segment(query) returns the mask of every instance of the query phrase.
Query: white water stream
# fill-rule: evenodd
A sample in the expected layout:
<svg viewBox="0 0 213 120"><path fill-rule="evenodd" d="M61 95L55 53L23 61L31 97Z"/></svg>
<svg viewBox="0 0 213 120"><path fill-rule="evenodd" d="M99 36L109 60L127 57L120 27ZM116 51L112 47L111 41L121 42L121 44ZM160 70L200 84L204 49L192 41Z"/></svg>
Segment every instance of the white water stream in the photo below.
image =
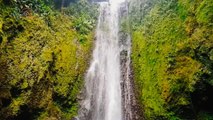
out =
<svg viewBox="0 0 213 120"><path fill-rule="evenodd" d="M93 52L93 58L91 62L90 67L87 72L85 80L85 93L85 99L82 101L78 119L83 120L123 120L122 94L121 87L121 82L120 53L121 49L119 46L119 22L120 4L125 0L111 0L108 2L100 2L100 13L96 33L96 39L95 48Z"/></svg>

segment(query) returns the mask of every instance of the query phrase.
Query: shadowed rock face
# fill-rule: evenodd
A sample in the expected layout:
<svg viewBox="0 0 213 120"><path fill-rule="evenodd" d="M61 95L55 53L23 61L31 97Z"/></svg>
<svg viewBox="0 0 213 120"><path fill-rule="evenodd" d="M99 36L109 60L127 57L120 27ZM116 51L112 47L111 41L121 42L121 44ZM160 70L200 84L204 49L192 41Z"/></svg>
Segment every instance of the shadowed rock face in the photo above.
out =
<svg viewBox="0 0 213 120"><path fill-rule="evenodd" d="M123 116L123 120L143 120L143 112L140 105L139 105L135 95L135 91L133 78L133 74L131 64L131 37L129 32L127 31L130 31L130 28L128 20L129 20L128 11L128 4L129 3L125 2L121 5L119 16L120 14L120 20L124 19L128 21L124 23L121 23L120 21L120 26L124 25L125 23L126 28L121 28L119 32L119 36L120 54L121 74L121 80L122 86L121 84L122 94L122 100Z"/></svg>

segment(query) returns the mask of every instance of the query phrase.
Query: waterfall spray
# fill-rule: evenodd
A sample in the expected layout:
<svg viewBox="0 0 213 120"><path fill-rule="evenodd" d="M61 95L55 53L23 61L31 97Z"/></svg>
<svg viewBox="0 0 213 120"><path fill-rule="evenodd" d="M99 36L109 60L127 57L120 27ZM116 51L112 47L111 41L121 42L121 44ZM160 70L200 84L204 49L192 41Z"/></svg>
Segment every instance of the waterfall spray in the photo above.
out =
<svg viewBox="0 0 213 120"><path fill-rule="evenodd" d="M123 120L122 94L121 79L121 68L120 55L121 49L119 43L119 22L120 4L125 0L111 0L108 2L100 2L100 14L98 19L98 23L96 33L96 39L95 48L93 52L93 58L90 65L85 78L85 99L81 103L81 107L78 118L81 120Z"/></svg>

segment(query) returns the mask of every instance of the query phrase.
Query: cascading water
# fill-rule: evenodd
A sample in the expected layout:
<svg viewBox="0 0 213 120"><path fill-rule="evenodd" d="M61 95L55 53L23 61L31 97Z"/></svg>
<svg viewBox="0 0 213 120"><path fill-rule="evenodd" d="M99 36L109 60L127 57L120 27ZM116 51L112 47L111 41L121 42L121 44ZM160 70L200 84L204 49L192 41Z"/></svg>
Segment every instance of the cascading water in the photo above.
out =
<svg viewBox="0 0 213 120"><path fill-rule="evenodd" d="M79 111L78 119L81 120L131 120L128 118L132 117L131 110L131 105L122 105L125 104L132 104L127 100L131 100L130 95L125 95L129 93L128 91L124 94L121 92L129 89L122 87L130 84L125 81L129 81L128 77L130 70L129 71L130 57L130 42L127 47L128 54L126 63L124 67L128 73L124 74L122 73L121 62L121 55L123 48L120 43L119 36L119 23L121 4L125 0L111 0L108 2L100 2L100 13L96 33L96 39L95 48L93 52L93 59L87 72L85 80L85 89L84 98L81 103L81 108ZM125 76L126 80L122 81L123 77L121 76Z"/></svg>

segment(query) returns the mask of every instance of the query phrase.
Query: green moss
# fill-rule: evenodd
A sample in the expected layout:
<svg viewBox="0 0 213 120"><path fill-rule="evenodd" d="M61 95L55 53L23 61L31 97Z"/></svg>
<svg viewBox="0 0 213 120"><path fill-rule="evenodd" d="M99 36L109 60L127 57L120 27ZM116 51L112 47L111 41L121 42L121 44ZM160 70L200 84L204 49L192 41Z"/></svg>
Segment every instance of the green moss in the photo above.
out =
<svg viewBox="0 0 213 120"><path fill-rule="evenodd" d="M210 1L185 1L181 0L177 1L168 1L151 1L150 10L145 12L140 12L145 16L141 18L142 23L134 23L132 27L133 29L132 35L133 43L132 47L133 51L132 54L134 77L136 83L137 91L140 93L138 97L140 102L143 106L146 119L169 119L173 120L180 119L193 119L197 117L193 113L194 111L191 94L198 88L194 87L205 79L205 81L210 83L212 76L208 79L200 77L204 74L211 76L208 71L212 71L212 68L208 67L212 65L211 55L212 43L212 27L210 26L211 22L211 14L206 12L211 11L210 7L211 5ZM132 20L140 18L133 18L141 15L136 15L130 11ZM181 112L187 110L186 109L192 112L187 115ZM134 29L134 24L140 24L137 29ZM203 68L207 68L207 71L203 73ZM149 3L145 1L144 6ZM206 55L210 57L203 57ZM199 21L198 16L201 18ZM138 9L143 9L139 7Z"/></svg>
<svg viewBox="0 0 213 120"><path fill-rule="evenodd" d="M77 97L83 85L83 77L87 67L92 45L94 35L91 27L83 36L84 41L82 43L82 32L75 29L74 25L75 21L71 15L66 15L56 12L47 15L45 19L39 15L33 15L17 18L10 14L11 9L6 5L1 5L5 8L1 10L0 17L0 37L4 39L0 45L0 66L5 66L0 68L0 88L8 88L5 93L0 95L0 103L5 99L12 102L0 104L0 110L1 112L0 117L6 119L10 118L15 119L19 117L25 116L25 119L61 119L59 118L68 119L72 119L77 114L78 106L78 101ZM27 111L30 117L24 115Z"/></svg>
<svg viewBox="0 0 213 120"><path fill-rule="evenodd" d="M196 10L196 17L198 22L201 23L208 24L212 23L213 19L213 2L210 0L205 0L203 1L202 1Z"/></svg>
<svg viewBox="0 0 213 120"><path fill-rule="evenodd" d="M2 31L3 21L0 15L0 34Z"/></svg>

